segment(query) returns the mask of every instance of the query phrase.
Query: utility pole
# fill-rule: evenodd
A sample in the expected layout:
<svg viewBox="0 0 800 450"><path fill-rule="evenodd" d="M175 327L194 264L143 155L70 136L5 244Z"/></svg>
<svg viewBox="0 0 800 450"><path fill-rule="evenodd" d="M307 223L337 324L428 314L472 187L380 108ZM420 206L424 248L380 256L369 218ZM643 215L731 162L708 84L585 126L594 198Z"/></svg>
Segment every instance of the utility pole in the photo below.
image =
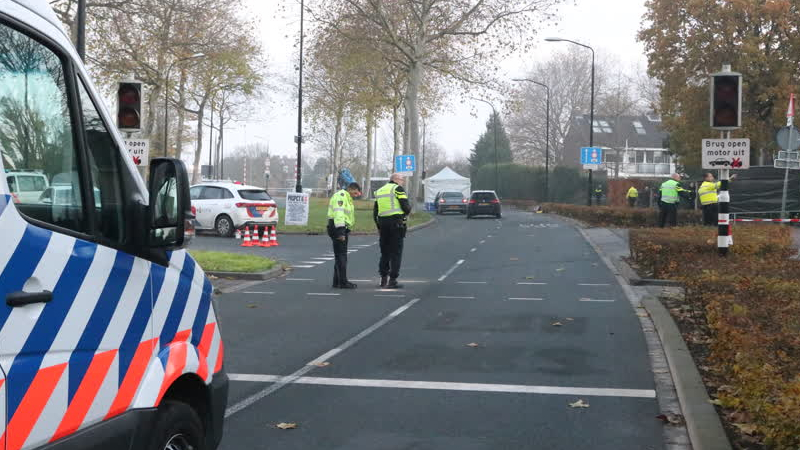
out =
<svg viewBox="0 0 800 450"><path fill-rule="evenodd" d="M297 147L297 167L295 192L300 193L303 191L301 182L302 176L302 144L303 140L302 125L303 103L303 55L304 33L304 0L301 0L300 25L299 60L299 74L298 97L298 127L296 139Z"/></svg>
<svg viewBox="0 0 800 450"><path fill-rule="evenodd" d="M86 33L86 0L78 0L77 13L77 36L76 49L81 60L85 61Z"/></svg>

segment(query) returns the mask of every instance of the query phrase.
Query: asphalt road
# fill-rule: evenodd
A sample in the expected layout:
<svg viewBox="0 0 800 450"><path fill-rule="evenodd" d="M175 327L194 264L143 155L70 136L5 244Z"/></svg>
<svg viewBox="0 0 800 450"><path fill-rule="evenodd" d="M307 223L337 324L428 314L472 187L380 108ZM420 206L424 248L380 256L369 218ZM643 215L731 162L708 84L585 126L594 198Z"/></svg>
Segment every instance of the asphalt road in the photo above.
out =
<svg viewBox="0 0 800 450"><path fill-rule="evenodd" d="M279 249L288 261L320 261L295 270L285 277L219 297L221 326L226 346L226 368L232 379L223 449L422 449L474 450L495 449L664 449L663 432L645 340L635 312L614 277L576 230L552 217L507 210L503 219L466 220L460 215L442 217L437 224L407 237L401 279L407 287L400 291L382 291L376 287L378 250L373 237L356 237L351 241L350 278L360 284L357 291L332 290L329 240L325 236L283 237ZM283 430L274 426L282 422L298 424L296 429ZM580 399L588 408L569 407Z"/></svg>

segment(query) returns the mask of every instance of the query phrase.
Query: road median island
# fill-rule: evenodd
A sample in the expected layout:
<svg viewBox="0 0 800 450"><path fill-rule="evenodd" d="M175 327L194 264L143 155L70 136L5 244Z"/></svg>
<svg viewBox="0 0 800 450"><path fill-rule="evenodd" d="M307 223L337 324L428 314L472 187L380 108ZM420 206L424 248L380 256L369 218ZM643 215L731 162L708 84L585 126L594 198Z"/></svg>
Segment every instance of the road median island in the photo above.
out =
<svg viewBox="0 0 800 450"><path fill-rule="evenodd" d="M284 208L280 208L279 213L281 219L278 228L278 234L305 234L318 235L327 233L327 221L328 199L322 198L310 198L308 225L303 226L288 226L284 224L285 212ZM351 234L355 235L377 235L373 217L373 201L369 200L354 200L355 210L355 228ZM435 220L432 215L426 212L419 211L411 214L408 222L409 230L412 231L432 224Z"/></svg>
<svg viewBox="0 0 800 450"><path fill-rule="evenodd" d="M677 325L729 436L739 449L796 449L800 444L800 280L800 262L788 259L796 252L792 247L791 231L787 226L767 225L735 226L733 247L727 259L717 256L715 228L683 227L668 229L635 229L630 231L631 263L642 277L679 281L685 288L681 295L662 295L660 300Z"/></svg>
<svg viewBox="0 0 800 450"><path fill-rule="evenodd" d="M256 255L210 251L193 250L189 252L208 275L219 278L245 280L263 280L273 278L283 273L283 266L275 260Z"/></svg>

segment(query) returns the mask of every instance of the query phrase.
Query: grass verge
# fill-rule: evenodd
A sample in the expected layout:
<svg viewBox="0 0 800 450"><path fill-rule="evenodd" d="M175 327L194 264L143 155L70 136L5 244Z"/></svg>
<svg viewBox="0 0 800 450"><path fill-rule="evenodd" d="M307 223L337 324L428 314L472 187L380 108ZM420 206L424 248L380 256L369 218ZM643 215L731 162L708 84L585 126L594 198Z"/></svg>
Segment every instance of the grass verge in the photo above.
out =
<svg viewBox="0 0 800 450"><path fill-rule="evenodd" d="M254 273L263 272L272 269L277 266L277 262L271 259L255 255L208 251L192 250L190 253L204 271Z"/></svg>

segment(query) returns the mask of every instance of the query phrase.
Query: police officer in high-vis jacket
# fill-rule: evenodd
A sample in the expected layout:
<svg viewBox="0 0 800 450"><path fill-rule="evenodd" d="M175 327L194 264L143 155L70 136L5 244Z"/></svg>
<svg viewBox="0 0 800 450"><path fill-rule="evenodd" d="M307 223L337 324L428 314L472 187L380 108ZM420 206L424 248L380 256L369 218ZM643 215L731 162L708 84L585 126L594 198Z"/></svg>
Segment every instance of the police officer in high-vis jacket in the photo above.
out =
<svg viewBox="0 0 800 450"><path fill-rule="evenodd" d="M717 226L718 222L718 191L720 188L721 183L717 181L712 172L706 172L704 175L704 181L698 189L698 194L700 202L702 206L703 220L704 225L709 226ZM733 180L737 175L733 175L730 180Z"/></svg>
<svg viewBox="0 0 800 450"><path fill-rule="evenodd" d="M661 184L660 191L660 199L659 203L660 209L659 224L662 229L668 224L672 226L677 226L677 213L680 200L680 193L684 192L688 192L680 186L681 175L677 174L673 174L670 179Z"/></svg>
<svg viewBox="0 0 800 450"><path fill-rule="evenodd" d="M355 224L355 219L353 199L361 196L361 187L356 183L350 183L347 188L336 192L331 198L329 204L327 230L333 244L333 252L335 256L333 283L333 288L356 289L357 285L348 281L347 274L347 262L349 234Z"/></svg>
<svg viewBox="0 0 800 450"><path fill-rule="evenodd" d="M380 233L380 244L381 256L379 264L379 273L381 277L380 287L390 289L398 289L403 287L397 283L402 258L403 242L406 232L406 218L411 212L411 208L407 194L403 187L405 179L401 174L395 173L391 177L388 183L374 193L375 201L373 212L373 216Z"/></svg>

